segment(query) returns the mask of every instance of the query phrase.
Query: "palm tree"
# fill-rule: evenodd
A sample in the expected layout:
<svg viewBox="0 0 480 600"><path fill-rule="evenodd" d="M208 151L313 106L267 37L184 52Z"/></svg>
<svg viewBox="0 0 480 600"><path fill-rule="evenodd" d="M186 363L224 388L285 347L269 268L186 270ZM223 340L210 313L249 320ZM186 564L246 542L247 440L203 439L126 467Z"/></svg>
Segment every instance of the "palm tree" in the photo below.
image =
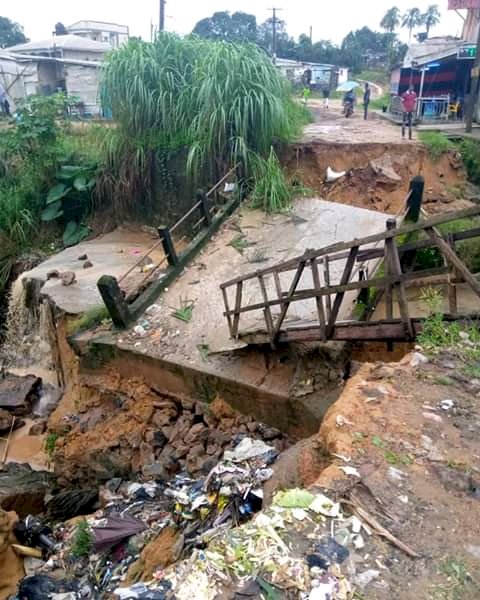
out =
<svg viewBox="0 0 480 600"><path fill-rule="evenodd" d="M409 41L411 41L412 30L416 27L422 24L422 14L418 8L411 8L403 15L402 20L402 27L409 29Z"/></svg>
<svg viewBox="0 0 480 600"><path fill-rule="evenodd" d="M423 22L421 23L425 25L427 32L427 38L429 35L430 29L438 24L441 18L441 14L438 5L430 5L426 11L421 17Z"/></svg>
<svg viewBox="0 0 480 600"><path fill-rule="evenodd" d="M388 32L393 33L400 23L400 11L398 7L394 6L387 11L379 25Z"/></svg>

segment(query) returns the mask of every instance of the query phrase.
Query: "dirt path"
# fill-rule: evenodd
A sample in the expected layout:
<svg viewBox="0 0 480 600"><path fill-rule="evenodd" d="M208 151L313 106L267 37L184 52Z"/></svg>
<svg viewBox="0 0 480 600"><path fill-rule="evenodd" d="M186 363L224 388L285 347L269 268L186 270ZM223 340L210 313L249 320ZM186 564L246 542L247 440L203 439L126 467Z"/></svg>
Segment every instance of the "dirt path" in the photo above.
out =
<svg viewBox="0 0 480 600"><path fill-rule="evenodd" d="M360 103L356 105L353 116L347 119L342 112L342 105L340 100L332 100L328 109L324 108L322 100L310 100L308 105L314 116L315 122L305 128L302 142L326 142L351 144L380 143L413 145L416 141L402 140L400 127L380 118L376 113L370 112L366 121L363 117L363 107Z"/></svg>

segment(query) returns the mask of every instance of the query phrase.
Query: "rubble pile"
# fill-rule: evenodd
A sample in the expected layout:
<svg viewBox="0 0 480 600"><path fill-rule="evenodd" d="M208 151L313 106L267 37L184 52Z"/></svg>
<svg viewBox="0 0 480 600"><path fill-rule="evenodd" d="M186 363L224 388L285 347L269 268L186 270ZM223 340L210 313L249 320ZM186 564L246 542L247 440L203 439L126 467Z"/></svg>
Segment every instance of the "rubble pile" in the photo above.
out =
<svg viewBox="0 0 480 600"><path fill-rule="evenodd" d="M106 481L114 477L128 478L141 476L145 479L168 480L184 470L192 477L208 473L218 462L224 451L233 447L245 436L270 442L278 452L282 452L289 444L287 439L276 429L257 422L251 417L240 415L219 397L210 404L185 398L161 396L144 384L135 390L135 398L122 393L110 394L94 406L86 406L79 415L66 416L63 421L70 429L69 433L57 440L55 452L55 471L62 481L75 484L88 481Z"/></svg>

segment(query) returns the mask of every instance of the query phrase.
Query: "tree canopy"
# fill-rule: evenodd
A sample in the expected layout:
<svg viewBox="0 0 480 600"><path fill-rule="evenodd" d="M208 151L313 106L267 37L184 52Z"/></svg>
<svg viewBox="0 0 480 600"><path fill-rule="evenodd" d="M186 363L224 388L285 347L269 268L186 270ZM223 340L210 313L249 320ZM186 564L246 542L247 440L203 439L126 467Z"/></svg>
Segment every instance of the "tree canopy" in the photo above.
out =
<svg viewBox="0 0 480 600"><path fill-rule="evenodd" d="M5 17L0 17L0 47L4 48L27 42L28 40L24 33L23 28L20 24L16 23Z"/></svg>
<svg viewBox="0 0 480 600"><path fill-rule="evenodd" d="M440 21L441 14L439 10L438 5L430 5L422 16L422 21L426 28L428 38L431 28L437 25Z"/></svg>
<svg viewBox="0 0 480 600"><path fill-rule="evenodd" d="M405 51L405 45L400 42L394 31L400 23L400 11L394 7L386 13L381 25L386 32L375 32L367 27L351 32L346 36L341 45L337 45L328 40L319 40L314 43L308 35L302 33L297 41L289 35L285 21L276 18L277 57L308 62L335 64L348 67L358 72L373 60L376 65L381 64L388 66L401 60ZM203 38L231 42L248 41L256 43L268 53L272 53L273 35L273 23L271 18L258 25L254 16L243 13L216 12L210 17L198 22L192 32Z"/></svg>

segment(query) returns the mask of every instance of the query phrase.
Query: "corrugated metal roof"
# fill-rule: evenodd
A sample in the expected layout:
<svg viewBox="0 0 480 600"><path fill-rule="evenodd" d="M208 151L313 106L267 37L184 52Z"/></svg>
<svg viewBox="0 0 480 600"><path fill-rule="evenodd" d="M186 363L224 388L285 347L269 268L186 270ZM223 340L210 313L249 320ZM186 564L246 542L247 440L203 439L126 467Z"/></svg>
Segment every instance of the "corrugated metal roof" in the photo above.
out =
<svg viewBox="0 0 480 600"><path fill-rule="evenodd" d="M430 38L421 43L410 45L406 54L403 65L405 69L412 67L412 62L416 62L420 65L424 65L435 60L439 60L447 57L456 55L458 50L465 42L458 38L448 36L444 37Z"/></svg>
<svg viewBox="0 0 480 600"><path fill-rule="evenodd" d="M95 41L71 34L60 36L54 36L46 40L42 40L37 42L31 42L10 47L7 51L25 53L39 51L47 51L57 49L94 52L103 53L109 52L112 48L109 44Z"/></svg>

